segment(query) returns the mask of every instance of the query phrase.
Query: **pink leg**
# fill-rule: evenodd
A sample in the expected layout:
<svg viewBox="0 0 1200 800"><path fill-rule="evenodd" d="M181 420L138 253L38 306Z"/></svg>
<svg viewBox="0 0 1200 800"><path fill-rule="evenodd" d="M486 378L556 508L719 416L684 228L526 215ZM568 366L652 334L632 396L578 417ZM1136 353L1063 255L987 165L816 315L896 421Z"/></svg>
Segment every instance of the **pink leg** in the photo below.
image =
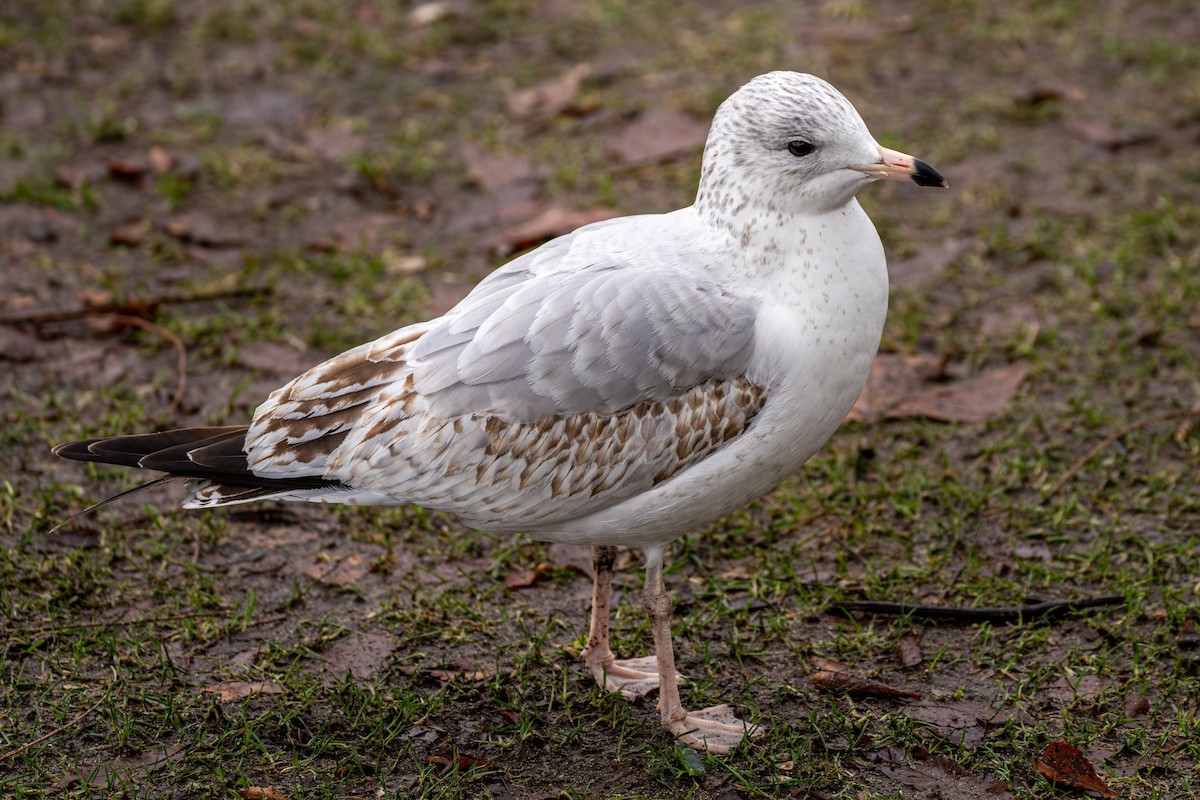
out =
<svg viewBox="0 0 1200 800"><path fill-rule="evenodd" d="M689 713L683 708L679 693L679 678L675 668L670 627L673 599L666 589L662 577L663 551L661 547L646 549L646 578L643 596L644 605L651 616L659 679L660 692L658 705L663 725L681 741L699 750L706 750L713 753L730 753L744 737L757 735L762 729L739 720L728 705L716 706Z"/></svg>
<svg viewBox="0 0 1200 800"><path fill-rule="evenodd" d="M627 699L635 699L659 688L659 674L653 656L618 661L611 651L609 633L613 567L617 551L616 546L595 546L593 550L594 568L595 572L592 609L588 643L581 656L599 685L610 691L618 691Z"/></svg>

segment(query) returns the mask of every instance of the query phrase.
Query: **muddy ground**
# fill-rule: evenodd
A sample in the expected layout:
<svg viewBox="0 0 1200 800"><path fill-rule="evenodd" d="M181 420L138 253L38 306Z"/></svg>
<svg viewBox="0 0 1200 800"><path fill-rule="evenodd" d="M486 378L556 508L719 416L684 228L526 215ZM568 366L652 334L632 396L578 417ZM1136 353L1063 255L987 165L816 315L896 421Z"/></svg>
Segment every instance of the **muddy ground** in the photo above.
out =
<svg viewBox="0 0 1200 800"><path fill-rule="evenodd" d="M229 0L48 1L0 7L0 788L2 797L578 798L907 797L1195 796L1200 755L1200 530L1197 365L1200 358L1200 18L1190 2L701 2L348 2ZM53 524L138 480L124 471L56 461L48 445L72 438L180 425L242 423L271 389L331 353L446 309L508 255L595 218L670 210L691 202L706 123L719 101L752 75L783 67L826 76L852 99L881 143L922 156L950 179L950 191L874 185L861 196L889 250L895 290L879 368L858 414L802 473L759 503L688 537L672 550L668 583L679 594L676 651L693 706L727 702L768 731L730 757L695 757L658 730L653 698L630 704L595 689L576 664L586 622L590 567L585 550L480 534L436 513L263 505L211 513L179 513L180 486L157 487L48 534ZM861 599L985 608L1105 595L1119 602L1049 621L949 623L837 613L835 603ZM620 654L648 653L637 553L623 555L615 620Z"/></svg>

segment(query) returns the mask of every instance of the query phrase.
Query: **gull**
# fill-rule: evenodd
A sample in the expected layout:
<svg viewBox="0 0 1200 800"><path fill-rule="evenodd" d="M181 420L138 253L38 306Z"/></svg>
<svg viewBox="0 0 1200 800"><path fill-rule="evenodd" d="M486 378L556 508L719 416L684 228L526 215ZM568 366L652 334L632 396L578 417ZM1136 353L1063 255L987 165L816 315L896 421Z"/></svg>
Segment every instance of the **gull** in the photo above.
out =
<svg viewBox="0 0 1200 800"><path fill-rule="evenodd" d="M591 544L596 565L589 635L580 657L598 684L631 700L657 689L661 724L680 741L702 750L725 754L762 728L739 720L727 704L689 712L681 701L670 628L673 601L663 582L664 548L678 537L707 525L766 493L797 471L834 433L865 384L885 322L889 286L882 243L855 194L877 179L911 180L921 186L947 186L940 173L919 159L879 146L850 102L830 84L812 75L777 70L750 80L719 106L708 134L695 203L670 213L630 216L587 225L526 253L493 272L442 317L404 327L323 362L272 393L246 425L189 428L70 442L53 449L61 457L157 470L188 481L186 508L210 508L267 499L362 505L416 504L456 515L478 530L524 533L539 541ZM644 605L652 620L654 656L619 661L610 648L609 619L614 561L618 546L640 548L645 556Z"/></svg>

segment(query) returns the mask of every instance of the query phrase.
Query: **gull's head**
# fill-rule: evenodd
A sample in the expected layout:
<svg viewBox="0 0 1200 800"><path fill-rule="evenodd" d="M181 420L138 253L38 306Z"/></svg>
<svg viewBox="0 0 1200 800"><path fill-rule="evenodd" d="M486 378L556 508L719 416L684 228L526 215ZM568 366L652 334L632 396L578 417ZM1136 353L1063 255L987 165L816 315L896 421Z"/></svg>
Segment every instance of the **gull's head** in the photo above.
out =
<svg viewBox="0 0 1200 800"><path fill-rule="evenodd" d="M853 105L829 83L815 76L779 70L756 77L730 96L717 110L706 145L697 204L720 211L754 206L784 213L820 213L842 207L865 185L877 179L911 180L921 186L948 186L940 174L922 160L878 145Z"/></svg>

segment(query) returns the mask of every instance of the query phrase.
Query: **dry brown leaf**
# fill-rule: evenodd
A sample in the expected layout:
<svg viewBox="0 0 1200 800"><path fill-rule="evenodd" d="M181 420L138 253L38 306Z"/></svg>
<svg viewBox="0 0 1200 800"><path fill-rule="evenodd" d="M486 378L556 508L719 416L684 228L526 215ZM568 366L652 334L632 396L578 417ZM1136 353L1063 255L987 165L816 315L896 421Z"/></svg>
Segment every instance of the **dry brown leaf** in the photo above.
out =
<svg viewBox="0 0 1200 800"><path fill-rule="evenodd" d="M543 179L549 172L544 166L535 164L531 159L503 151L490 151L468 143L461 148L460 152L468 177L485 191L494 192L508 186L523 183L534 183Z"/></svg>
<svg viewBox="0 0 1200 800"><path fill-rule="evenodd" d="M920 699L920 694L864 679L850 673L848 669L837 662L814 657L811 661L818 671L812 675L812 679L817 688L822 691L844 693L858 697L895 698Z"/></svg>
<svg viewBox="0 0 1200 800"><path fill-rule="evenodd" d="M553 566L546 562L541 562L532 569L520 570L510 574L505 581L506 588L513 590L531 587L535 584L539 577Z"/></svg>
<svg viewBox="0 0 1200 800"><path fill-rule="evenodd" d="M129 220L116 225L109 234L109 244L131 247L141 246L150 229L150 224L148 219L141 217Z"/></svg>
<svg viewBox="0 0 1200 800"><path fill-rule="evenodd" d="M102 789L131 782L138 784L144 783L146 774L153 770L175 761L184 753L185 749L182 745L175 745L165 748L156 748L131 757L118 759L95 767L85 777L75 773L67 773L58 782L58 787L65 787L78 781L93 789Z"/></svg>
<svg viewBox="0 0 1200 800"><path fill-rule="evenodd" d="M924 700L907 705L903 711L906 715L924 722L944 738L966 747L975 747L984 741L990 728L1002 726L1002 712L995 708L967 700L952 702Z"/></svg>
<svg viewBox="0 0 1200 800"><path fill-rule="evenodd" d="M547 546L546 553L553 563L560 567L573 569L589 578L594 578L594 569L592 547L588 545L554 543Z"/></svg>
<svg viewBox="0 0 1200 800"><path fill-rule="evenodd" d="M529 247L574 230L584 225L620 216L620 212L614 209L604 207L577 211L557 206L550 206L533 218L506 230L496 243L496 249L505 255Z"/></svg>
<svg viewBox="0 0 1200 800"><path fill-rule="evenodd" d="M920 643L920 637L917 635L910 634L901 637L896 646L897 657L902 667L907 668L912 668L920 665L923 659L923 655Z"/></svg>
<svg viewBox="0 0 1200 800"><path fill-rule="evenodd" d="M349 586L354 584L370 572L372 561L362 554L354 553L339 560L333 565L326 563L315 563L304 569L303 574L327 585Z"/></svg>
<svg viewBox="0 0 1200 800"><path fill-rule="evenodd" d="M880 771L894 780L908 787L929 792L930 796L952 800L1011 800L1012 796L1009 786L1001 780L976 775L947 756L933 755L919 748L911 754L912 764L902 751L891 749L882 751L879 766Z"/></svg>
<svg viewBox="0 0 1200 800"><path fill-rule="evenodd" d="M271 682L245 682L235 681L204 687L202 691L216 694L219 702L226 703L261 694L278 694L283 691L278 685Z"/></svg>
<svg viewBox="0 0 1200 800"><path fill-rule="evenodd" d="M1027 365L990 368L970 378L957 381L912 395L888 411L886 415L889 419L924 418L947 422L979 423L991 416L1005 411L1030 370Z"/></svg>
<svg viewBox="0 0 1200 800"><path fill-rule="evenodd" d="M891 287L912 290L929 284L947 267L974 249L975 245L973 240L965 238L954 238L923 249L913 256L887 263Z"/></svg>
<svg viewBox="0 0 1200 800"><path fill-rule="evenodd" d="M946 361L943 357L925 354L912 355L894 354L883 354L876 357L866 384L856 403L847 416L847 421L859 421L873 423L884 417L886 412L929 381L945 376Z"/></svg>
<svg viewBox="0 0 1200 800"><path fill-rule="evenodd" d="M687 114L666 108L654 108L642 114L622 130L607 139L606 148L627 166L637 166L667 162L693 152L705 143L708 131L708 125Z"/></svg>
<svg viewBox="0 0 1200 800"><path fill-rule="evenodd" d="M268 374L292 376L305 371L323 359L317 352L299 349L283 343L266 341L252 341L240 346L234 360L236 364Z"/></svg>
<svg viewBox="0 0 1200 800"><path fill-rule="evenodd" d="M1052 101L1064 100L1072 102L1079 102L1086 99L1086 93L1079 86L1062 85L1038 84L1021 89L1012 95L1013 102L1018 105L1033 106Z"/></svg>
<svg viewBox="0 0 1200 800"><path fill-rule="evenodd" d="M264 787L250 786L237 791L239 796L243 800L291 800L289 795L272 787Z"/></svg>
<svg viewBox="0 0 1200 800"><path fill-rule="evenodd" d="M109 175L116 179L133 182L141 179L148 170L149 166L146 161L138 157L126 158L113 157L107 161L107 168Z"/></svg>
<svg viewBox="0 0 1200 800"><path fill-rule="evenodd" d="M425 763L434 765L448 767L455 770L465 770L475 767L499 767L495 763L485 759L473 757L461 754L446 755L442 754L432 754L425 757Z"/></svg>
<svg viewBox="0 0 1200 800"><path fill-rule="evenodd" d="M495 670L480 668L463 660L456 662L458 669L436 669L428 671L429 676L442 683L446 683L454 681L465 681L477 686L484 684L495 675Z"/></svg>
<svg viewBox="0 0 1200 800"><path fill-rule="evenodd" d="M165 221L162 228L168 235L181 240L209 247L232 247L241 244L246 240L244 235L226 228L209 216L201 212L190 212Z"/></svg>
<svg viewBox="0 0 1200 800"><path fill-rule="evenodd" d="M1055 783L1098 794L1103 797L1116 797L1117 793L1107 786L1099 777L1094 767L1077 747L1063 741L1056 741L1047 746L1040 756L1034 756L1033 763L1039 773Z"/></svg>
<svg viewBox="0 0 1200 800"><path fill-rule="evenodd" d="M1195 623L1191 620L1187 620L1182 624L1177 640L1178 646L1182 649L1191 649L1200 646L1200 632L1198 632Z"/></svg>
<svg viewBox="0 0 1200 800"><path fill-rule="evenodd" d="M174 165L175 161L171 154L164 148L160 146L152 146L147 153L147 159L154 172L158 174L163 174L169 172Z"/></svg>
<svg viewBox="0 0 1200 800"><path fill-rule="evenodd" d="M584 80L591 74L593 67L585 63L574 66L561 75L530 87L509 92L506 99L510 113L516 118L552 117L570 108L575 100Z"/></svg>
<svg viewBox="0 0 1200 800"><path fill-rule="evenodd" d="M1078 121L1070 125L1071 131L1088 143L1094 146L1110 152L1115 152L1127 147L1147 143L1155 140L1159 137L1155 132L1148 130L1118 130L1107 122L1097 121L1090 122Z"/></svg>
<svg viewBox="0 0 1200 800"><path fill-rule="evenodd" d="M20 363L25 363L33 360L38 355L38 340L33 336L12 328L5 326L0 328L0 359Z"/></svg>
<svg viewBox="0 0 1200 800"><path fill-rule="evenodd" d="M325 683L334 683L342 679L347 673L356 680L368 680L373 677L397 647L396 637L386 634L353 633L333 643L323 653L325 660L320 669L325 674Z"/></svg>

